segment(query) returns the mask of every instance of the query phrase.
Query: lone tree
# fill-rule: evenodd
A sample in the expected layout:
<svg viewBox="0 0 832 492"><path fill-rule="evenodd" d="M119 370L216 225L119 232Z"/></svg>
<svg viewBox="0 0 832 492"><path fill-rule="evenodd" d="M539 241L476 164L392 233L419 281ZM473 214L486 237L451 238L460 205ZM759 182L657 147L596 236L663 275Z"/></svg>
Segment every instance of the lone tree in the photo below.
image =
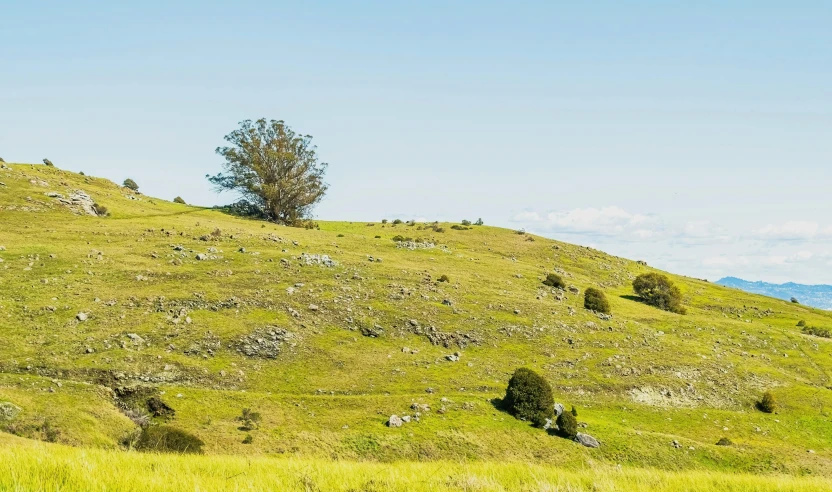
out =
<svg viewBox="0 0 832 492"><path fill-rule="evenodd" d="M551 387L545 379L535 372L526 368L518 368L509 381L503 403L508 411L517 418L530 421L537 427L542 427L546 424L546 420L552 418L554 414L554 402Z"/></svg>
<svg viewBox="0 0 832 492"><path fill-rule="evenodd" d="M128 188L134 191L138 191L139 187L137 183L133 180L130 178L124 179L123 186Z"/></svg>
<svg viewBox="0 0 832 492"><path fill-rule="evenodd" d="M685 310L681 303L682 296L680 291L667 276L655 273L641 274L633 281L633 287L636 294L640 297L648 304L660 309L680 314L685 314Z"/></svg>
<svg viewBox="0 0 832 492"><path fill-rule="evenodd" d="M241 197L260 207L268 219L285 224L294 224L310 217L312 209L323 197L328 187L323 179L328 164L319 162L311 136L297 134L282 120L260 119L254 122L247 120L241 122L239 128L224 137L230 146L216 148L216 153L225 159L222 172L214 176L207 176L217 191L231 190L239 193Z"/></svg>

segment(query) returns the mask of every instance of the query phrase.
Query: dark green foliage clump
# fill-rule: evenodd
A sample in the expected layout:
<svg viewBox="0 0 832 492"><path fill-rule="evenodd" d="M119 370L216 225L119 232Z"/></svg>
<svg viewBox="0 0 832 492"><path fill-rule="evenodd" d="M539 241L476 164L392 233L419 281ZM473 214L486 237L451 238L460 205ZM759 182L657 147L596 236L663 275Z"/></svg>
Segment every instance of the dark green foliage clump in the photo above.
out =
<svg viewBox="0 0 832 492"><path fill-rule="evenodd" d="M340 233L336 236L340 238L341 237L345 237L345 235L341 233Z"/></svg>
<svg viewBox="0 0 832 492"><path fill-rule="evenodd" d="M816 327L812 326L803 326L802 333L809 335L825 338L832 338L832 333L829 329Z"/></svg>
<svg viewBox="0 0 832 492"><path fill-rule="evenodd" d="M129 178L128 178L124 180L123 185L123 186L128 188L134 191L138 191L139 187L137 183L133 180Z"/></svg>
<svg viewBox="0 0 832 492"><path fill-rule="evenodd" d="M199 438L185 431L166 425L160 425L158 426L150 426L143 429L135 445L136 449L144 451L199 454L203 452L202 448L205 444Z"/></svg>
<svg viewBox="0 0 832 492"><path fill-rule="evenodd" d="M575 406L573 405L571 410L571 414L575 417L579 416L578 415L578 412Z"/></svg>
<svg viewBox="0 0 832 492"><path fill-rule="evenodd" d="M775 397L771 391L766 391L763 395L761 399L756 405L757 409L763 412L768 413L772 413L776 410L777 404Z"/></svg>
<svg viewBox="0 0 832 492"><path fill-rule="evenodd" d="M451 226L451 229L456 230L468 230L472 228L461 225L455 224Z"/></svg>
<svg viewBox="0 0 832 492"><path fill-rule="evenodd" d="M558 427L558 431L561 436L568 438L575 438L578 431L578 425L576 417L572 413L564 411L557 419L556 423Z"/></svg>
<svg viewBox="0 0 832 492"><path fill-rule="evenodd" d="M733 442L729 439L725 437L721 437L717 442L716 445L719 446L732 446Z"/></svg>
<svg viewBox="0 0 832 492"><path fill-rule="evenodd" d="M461 223L461 225L465 226L469 226L471 225L471 221L467 220L462 220Z"/></svg>
<svg viewBox="0 0 832 492"><path fill-rule="evenodd" d="M247 434L245 438L243 439L242 443L245 444L251 444L253 441L253 437L251 434Z"/></svg>
<svg viewBox="0 0 832 492"><path fill-rule="evenodd" d="M798 327L802 327L806 326L806 322L803 320L799 320L797 324Z"/></svg>
<svg viewBox="0 0 832 492"><path fill-rule="evenodd" d="M559 275L553 273L549 273L543 283L543 284L548 286L562 289L566 289L566 285L564 281Z"/></svg>
<svg viewBox="0 0 832 492"><path fill-rule="evenodd" d="M377 235L373 237L376 239L380 239L382 237L379 235Z"/></svg>
<svg viewBox="0 0 832 492"><path fill-rule="evenodd" d="M45 158L44 157L43 162L46 166L50 166L51 167L55 165L49 160L50 159Z"/></svg>
<svg viewBox="0 0 832 492"><path fill-rule="evenodd" d="M440 276L438 280L440 282L450 282L450 280L448 276L444 274Z"/></svg>
<svg viewBox="0 0 832 492"><path fill-rule="evenodd" d="M395 219L392 223L395 225L401 224L404 222L400 219Z"/></svg>
<svg viewBox="0 0 832 492"><path fill-rule="evenodd" d="M515 371L509 382L503 402L507 410L517 418L532 422L537 427L542 427L546 424L546 420L551 418L554 414L554 404L551 387L547 381L535 372L527 368L520 368Z"/></svg>
<svg viewBox="0 0 832 492"><path fill-rule="evenodd" d="M482 218L479 218L475 223L475 225L480 226L484 225Z"/></svg>
<svg viewBox="0 0 832 492"><path fill-rule="evenodd" d="M258 428L258 425L262 418L260 413L252 410L248 408L243 408L240 416L237 417L236 420L242 423L240 430L248 431L253 430Z"/></svg>
<svg viewBox="0 0 832 492"><path fill-rule="evenodd" d="M233 216L253 218L256 219L264 219L268 218L267 214L261 206L243 199L231 204L222 206L215 206L214 208L222 211Z"/></svg>
<svg viewBox="0 0 832 492"><path fill-rule="evenodd" d="M799 304L799 300L797 298L793 297L792 296L790 300L792 303Z"/></svg>
<svg viewBox="0 0 832 492"><path fill-rule="evenodd" d="M186 203L182 197L178 196L174 198L173 202L176 203L182 204L186 204Z"/></svg>
<svg viewBox="0 0 832 492"><path fill-rule="evenodd" d="M409 242L413 241L413 238L409 237L405 237L401 235L397 235L392 238L392 241L397 242Z"/></svg>
<svg viewBox="0 0 832 492"><path fill-rule="evenodd" d="M109 215L108 209L104 206L97 203L93 203L93 208L98 216L105 216Z"/></svg>
<svg viewBox="0 0 832 492"><path fill-rule="evenodd" d="M645 303L663 310L673 312L679 314L685 314L685 310L681 304L682 296L680 291L667 276L655 273L646 273L638 276L633 282L633 288L637 295L643 299Z"/></svg>
<svg viewBox="0 0 832 492"><path fill-rule="evenodd" d="M158 417L167 419L175 417L175 410L168 405L162 400L158 396L154 396L147 400L147 407L151 415Z"/></svg>
<svg viewBox="0 0 832 492"><path fill-rule="evenodd" d="M601 313L610 314L611 310L609 303L605 295L601 290L589 286L584 293L584 307L589 310Z"/></svg>
<svg viewBox="0 0 832 492"><path fill-rule="evenodd" d="M386 224L388 223L388 219L382 219L382 224Z"/></svg>

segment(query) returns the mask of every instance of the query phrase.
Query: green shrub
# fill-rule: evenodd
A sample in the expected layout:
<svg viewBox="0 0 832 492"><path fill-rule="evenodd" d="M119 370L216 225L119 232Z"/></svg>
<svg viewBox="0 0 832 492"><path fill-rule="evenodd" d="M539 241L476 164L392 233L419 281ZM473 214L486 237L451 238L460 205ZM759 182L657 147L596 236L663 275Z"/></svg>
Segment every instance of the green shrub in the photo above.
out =
<svg viewBox="0 0 832 492"><path fill-rule="evenodd" d="M438 280L439 282L443 282L447 283L450 282L449 277L446 275L444 274L440 276Z"/></svg>
<svg viewBox="0 0 832 492"><path fill-rule="evenodd" d="M571 410L571 414L575 417L579 416L578 415L578 412L575 406L573 405Z"/></svg>
<svg viewBox="0 0 832 492"><path fill-rule="evenodd" d="M766 413L772 413L776 410L777 404L776 400L774 396L771 391L766 391L763 395L760 401L756 405L759 410Z"/></svg>
<svg viewBox="0 0 832 492"><path fill-rule="evenodd" d="M548 286L562 289L566 289L566 285L564 281L559 275L552 273L547 274L546 278L543 282L543 284Z"/></svg>
<svg viewBox="0 0 832 492"><path fill-rule="evenodd" d="M245 444L251 444L253 441L253 437L251 434L247 434L245 438L243 439L242 443Z"/></svg>
<svg viewBox="0 0 832 492"><path fill-rule="evenodd" d="M260 413L252 410L248 408L243 408L240 416L236 417L236 420L242 423L240 430L248 431L253 430L258 428L258 425L262 418Z"/></svg>
<svg viewBox="0 0 832 492"><path fill-rule="evenodd" d="M199 438L185 431L166 425L161 425L157 426L150 426L143 429L136 443L136 449L144 451L181 453L200 454L203 452L202 448L205 444Z"/></svg>
<svg viewBox="0 0 832 492"><path fill-rule="evenodd" d="M825 338L832 338L832 332L828 329L810 326L804 326L801 331L805 334Z"/></svg>
<svg viewBox="0 0 832 492"><path fill-rule="evenodd" d="M93 207L94 210L98 216L105 216L109 215L108 209L104 206L94 202Z"/></svg>
<svg viewBox="0 0 832 492"><path fill-rule="evenodd" d="M186 204L186 202L179 196L178 196L174 198L173 202L176 203L182 204Z"/></svg>
<svg viewBox="0 0 832 492"><path fill-rule="evenodd" d="M655 273L646 273L638 276L633 282L633 287L636 294L643 299L645 303L663 310L673 312L679 314L685 314L685 310L681 304L682 296L680 291L667 276Z"/></svg>
<svg viewBox="0 0 832 492"><path fill-rule="evenodd" d="M605 295L601 290L589 286L584 293L584 307L589 310L601 313L610 314L611 310L609 303Z"/></svg>
<svg viewBox="0 0 832 492"><path fill-rule="evenodd" d="M556 421L558 427L558 431L561 436L568 438L572 438L576 437L578 430L577 418L570 412L563 411Z"/></svg>
<svg viewBox="0 0 832 492"><path fill-rule="evenodd" d="M373 238L378 239L382 238L381 237L380 235L377 235Z"/></svg>
<svg viewBox="0 0 832 492"><path fill-rule="evenodd" d="M405 237L400 235L397 235L392 238L392 241L397 242L408 242L413 241L413 239L409 237Z"/></svg>
<svg viewBox="0 0 832 492"><path fill-rule="evenodd" d="M798 299L794 297L791 297L790 301L793 303L798 304L800 304Z"/></svg>
<svg viewBox="0 0 832 492"><path fill-rule="evenodd" d="M381 223L383 224L387 224L388 223L388 219L382 219Z"/></svg>
<svg viewBox="0 0 832 492"><path fill-rule="evenodd" d="M124 180L123 185L123 186L128 188L134 191L138 191L139 187L135 181L129 178L128 178Z"/></svg>
<svg viewBox="0 0 832 492"><path fill-rule="evenodd" d="M340 233L336 236L340 238L342 237L345 237L345 235L341 233Z"/></svg>
<svg viewBox="0 0 832 492"><path fill-rule="evenodd" d="M462 225L455 224L451 226L451 229L456 230L469 230L470 228L463 225Z"/></svg>
<svg viewBox="0 0 832 492"><path fill-rule="evenodd" d="M54 166L53 164L49 159L45 158L44 157L43 162L46 166L50 166L50 167Z"/></svg>
<svg viewBox="0 0 832 492"><path fill-rule="evenodd" d="M729 439L726 437L722 437L717 441L716 445L719 446L732 446L733 442Z"/></svg>
<svg viewBox="0 0 832 492"><path fill-rule="evenodd" d="M480 226L484 225L482 218L479 218L475 223L475 225Z"/></svg>
<svg viewBox="0 0 832 492"><path fill-rule="evenodd" d="M461 223L462 226L469 226L471 225L471 221L467 220L462 220Z"/></svg>
<svg viewBox="0 0 832 492"><path fill-rule="evenodd" d="M395 219L392 223L395 225L402 224L403 222L403 221L399 219Z"/></svg>
<svg viewBox="0 0 832 492"><path fill-rule="evenodd" d="M518 419L530 421L537 427L542 427L546 424L546 420L551 418L554 414L554 405L551 387L547 381L535 372L527 368L518 368L509 381L503 402L507 410Z"/></svg>

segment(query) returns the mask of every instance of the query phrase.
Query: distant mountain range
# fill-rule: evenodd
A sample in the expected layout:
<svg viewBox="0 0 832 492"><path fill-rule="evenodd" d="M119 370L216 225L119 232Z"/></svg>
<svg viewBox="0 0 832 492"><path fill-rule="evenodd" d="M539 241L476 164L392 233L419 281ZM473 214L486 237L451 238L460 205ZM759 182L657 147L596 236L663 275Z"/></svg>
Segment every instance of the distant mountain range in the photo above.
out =
<svg viewBox="0 0 832 492"><path fill-rule="evenodd" d="M715 282L720 285L736 288L747 292L764 295L789 301L793 296L802 304L826 310L832 309L832 285L808 285L793 283L775 284L758 281L748 281L734 277L726 277Z"/></svg>

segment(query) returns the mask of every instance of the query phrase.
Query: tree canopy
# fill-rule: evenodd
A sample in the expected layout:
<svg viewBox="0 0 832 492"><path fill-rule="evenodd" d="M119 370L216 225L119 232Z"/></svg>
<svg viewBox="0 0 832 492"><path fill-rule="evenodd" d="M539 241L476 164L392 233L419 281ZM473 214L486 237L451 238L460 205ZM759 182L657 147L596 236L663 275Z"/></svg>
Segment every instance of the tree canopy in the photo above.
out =
<svg viewBox="0 0 832 492"><path fill-rule="evenodd" d="M281 120L260 119L256 121L244 120L238 128L224 137L230 146L218 147L215 152L225 159L222 172L213 176L207 176L217 191L236 191L243 198L260 207L269 219L282 223L291 224L310 218L313 207L322 199L329 186L322 181L328 164L319 162L311 135L299 135Z"/></svg>

